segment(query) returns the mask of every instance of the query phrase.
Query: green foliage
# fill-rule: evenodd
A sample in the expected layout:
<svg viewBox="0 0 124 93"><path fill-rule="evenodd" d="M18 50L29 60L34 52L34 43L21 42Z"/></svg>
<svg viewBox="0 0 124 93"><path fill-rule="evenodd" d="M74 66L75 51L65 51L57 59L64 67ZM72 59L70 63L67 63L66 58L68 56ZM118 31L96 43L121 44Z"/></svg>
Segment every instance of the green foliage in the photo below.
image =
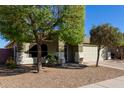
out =
<svg viewBox="0 0 124 93"><path fill-rule="evenodd" d="M104 24L97 26L93 26L93 27L90 31L91 38L90 39L91 43L97 45L102 46L100 45L107 46L113 46L117 44L118 38L118 28L116 28L112 26L109 24Z"/></svg>
<svg viewBox="0 0 124 93"><path fill-rule="evenodd" d="M19 6L16 5L12 6L0 6L0 34L5 38L8 40L13 41L20 43L27 42L32 42L34 41L37 45L38 46L45 40L49 38L53 38L56 39L55 35L56 37L57 35L57 39L60 39L67 43L71 45L76 45L82 42L83 37L84 25L84 6L38 6L34 5L28 6ZM38 55L37 60L38 58L37 67L38 68L39 68L39 66L41 56L41 52L38 52ZM53 28L58 27L59 27L59 30L57 31ZM38 51L41 51L41 48L38 48ZM39 71L39 69L38 69L38 73Z"/></svg>
<svg viewBox="0 0 124 93"><path fill-rule="evenodd" d="M48 25L48 22L54 21L50 10L48 6L42 8L38 6L0 6L0 31L3 37L10 40L14 41L23 42L32 42L30 41L35 40L34 31L36 32L36 33L42 29L43 33L45 30L46 32L51 30L51 24Z"/></svg>
<svg viewBox="0 0 124 93"><path fill-rule="evenodd" d="M118 32L118 40L116 46L124 46L124 33L120 32Z"/></svg>
<svg viewBox="0 0 124 93"><path fill-rule="evenodd" d="M90 31L91 38L90 39L91 43L97 45L98 46L97 55L96 68L98 65L99 61L100 51L101 47L105 47L103 46L107 47L105 46L109 47L117 45L118 39L118 28L116 28L112 26L109 24L104 24L97 26L93 26L93 27Z"/></svg>
<svg viewBox="0 0 124 93"><path fill-rule="evenodd" d="M3 37L4 38L8 40L19 42L31 42L37 38L34 36L37 36L39 32L44 32L41 38L38 39L41 40L48 36L49 35L60 35L60 39L69 44L74 45L82 42L83 37L84 25L84 6L55 6L58 7L58 11L59 11L57 15L60 17L56 18L52 10L50 9L54 6L18 6L14 5L16 6L0 6L0 32ZM54 31L53 27L58 26L60 27L59 31Z"/></svg>
<svg viewBox="0 0 124 93"><path fill-rule="evenodd" d="M14 60L13 61L12 57L11 57L7 59L6 64L7 68L12 69L16 68L16 64Z"/></svg>
<svg viewBox="0 0 124 93"><path fill-rule="evenodd" d="M57 56L53 54L48 54L46 57L47 62L48 60L48 64L57 64L58 62L57 63L58 59Z"/></svg>
<svg viewBox="0 0 124 93"><path fill-rule="evenodd" d="M60 35L61 39L65 41L67 43L71 45L76 45L80 43L82 43L84 31L84 23L85 11L85 7L83 6L77 6L71 5L73 6L65 6L63 11L62 14L63 12L62 17L63 15L61 22L62 20L61 29L62 33Z"/></svg>

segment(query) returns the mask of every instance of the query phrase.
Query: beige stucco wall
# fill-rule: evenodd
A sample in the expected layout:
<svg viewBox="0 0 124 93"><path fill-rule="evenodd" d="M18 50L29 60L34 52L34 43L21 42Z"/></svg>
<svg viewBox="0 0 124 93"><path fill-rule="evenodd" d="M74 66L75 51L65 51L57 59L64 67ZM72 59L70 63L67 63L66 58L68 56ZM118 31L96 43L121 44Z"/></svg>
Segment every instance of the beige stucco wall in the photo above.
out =
<svg viewBox="0 0 124 93"><path fill-rule="evenodd" d="M45 44L48 46L48 51L49 53L53 53L54 54L56 52L58 52L58 42L49 42Z"/></svg>
<svg viewBox="0 0 124 93"><path fill-rule="evenodd" d="M58 42L58 48L59 48L59 51L58 51L59 62L61 62L62 61L62 63L65 63L65 58L64 58L64 45L66 44L64 42L60 41ZM78 51L82 52L82 51L80 51L81 49L77 49L81 47L82 48L82 45L75 46L75 57L74 60L75 62L79 62L80 58L79 58L79 52ZM68 51L68 52L70 52ZM68 50L68 49L67 50Z"/></svg>
<svg viewBox="0 0 124 93"><path fill-rule="evenodd" d="M64 42L60 41L58 41L58 52L57 53L58 57L58 61L61 63L65 63L64 52Z"/></svg>
<svg viewBox="0 0 124 93"><path fill-rule="evenodd" d="M17 54L16 57L17 55L16 60L17 64L31 64L35 63L37 58L35 58L29 57L29 54L25 52L29 50L29 46L30 48L31 46L36 44L32 43L34 44L28 43L23 43L23 45L21 46L23 46L22 50L16 53ZM43 44L46 44L48 48L48 53L56 55L59 53L57 53L58 51L58 42L54 41L48 41L50 42L45 41L47 42L43 42Z"/></svg>
<svg viewBox="0 0 124 93"><path fill-rule="evenodd" d="M29 54L25 52L29 50L30 43L23 43L22 46L22 50L17 52L16 55L17 53L16 61L18 65L21 64L33 64L34 62L33 58L29 58Z"/></svg>
<svg viewBox="0 0 124 93"><path fill-rule="evenodd" d="M79 62L80 64L80 59L84 57L82 56L83 52L83 44L79 44L78 47L78 51L75 52L75 62Z"/></svg>
<svg viewBox="0 0 124 93"><path fill-rule="evenodd" d="M75 52L75 60L76 62L80 62L80 58L83 58L83 62L96 62L97 56L97 46L89 45L85 45L81 44L83 45L78 45L78 51ZM44 42L44 45L45 43L48 47L48 53L51 53L57 55L59 59L59 62L63 62L61 61L65 62L64 53L64 43L60 41L59 42L57 41L53 41L49 42ZM29 54L25 52L29 50L29 47L33 44L27 43L23 43L23 50L21 52L17 52L17 56L16 61L17 59L17 64L32 64L36 62L36 58L33 58L29 57ZM105 48L103 49L101 49L100 54L100 61L103 61L105 59L106 55L106 53Z"/></svg>

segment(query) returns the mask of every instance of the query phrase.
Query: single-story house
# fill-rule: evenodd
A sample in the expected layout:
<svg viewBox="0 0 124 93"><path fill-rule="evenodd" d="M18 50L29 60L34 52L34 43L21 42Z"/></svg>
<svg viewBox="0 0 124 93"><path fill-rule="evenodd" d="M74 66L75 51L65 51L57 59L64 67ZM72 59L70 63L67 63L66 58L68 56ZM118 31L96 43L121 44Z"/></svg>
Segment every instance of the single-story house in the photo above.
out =
<svg viewBox="0 0 124 93"><path fill-rule="evenodd" d="M75 46L73 46L66 44L61 41L56 40L44 41L42 45L41 44L42 52L42 57L44 57L48 55L49 53L57 56L58 58L58 62L67 63L81 63L81 61L85 62L89 61L91 62L95 62L97 58L97 46L95 45L90 44L90 39L87 37L85 37L83 43ZM5 46L7 47L5 48L13 48L14 52L13 51L13 56L17 63L18 64L34 64L36 62L37 56L37 47L36 43L24 43L20 45L15 44L17 43L11 42ZM104 49L101 49L100 54L100 61L105 61L103 60L111 59L111 54L110 49L106 48L102 48ZM21 46L21 51L20 49Z"/></svg>

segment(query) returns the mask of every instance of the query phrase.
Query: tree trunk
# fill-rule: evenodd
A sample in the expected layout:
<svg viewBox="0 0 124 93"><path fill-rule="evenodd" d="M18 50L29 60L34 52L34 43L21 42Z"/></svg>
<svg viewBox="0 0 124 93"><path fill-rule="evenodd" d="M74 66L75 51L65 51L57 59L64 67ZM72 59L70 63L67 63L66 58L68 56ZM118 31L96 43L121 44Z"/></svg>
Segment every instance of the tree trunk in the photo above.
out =
<svg viewBox="0 0 124 93"><path fill-rule="evenodd" d="M37 45L37 60L36 69L39 74L40 69L40 65L42 68L42 62L41 64L42 59L41 61L42 57L41 54L42 56L42 54L41 50L42 52L41 47L41 40L39 43L39 39L37 31L37 27L35 25L35 20L33 20L32 15L31 13L29 16L29 17L31 21L31 25L33 28L33 32Z"/></svg>
<svg viewBox="0 0 124 93"><path fill-rule="evenodd" d="M37 70L38 74L39 72L42 67L42 62L41 64L42 59L41 61L42 57L41 54L42 56L42 53L41 50L42 52L41 48L41 44L37 43Z"/></svg>
<svg viewBox="0 0 124 93"><path fill-rule="evenodd" d="M122 46L122 61L124 58L124 50Z"/></svg>
<svg viewBox="0 0 124 93"><path fill-rule="evenodd" d="M122 61L123 57L123 51L122 47L120 47L120 51L121 55L120 54L121 58L120 58Z"/></svg>
<svg viewBox="0 0 124 93"><path fill-rule="evenodd" d="M96 67L98 67L99 60L100 52L100 46L99 44L97 52L97 56Z"/></svg>

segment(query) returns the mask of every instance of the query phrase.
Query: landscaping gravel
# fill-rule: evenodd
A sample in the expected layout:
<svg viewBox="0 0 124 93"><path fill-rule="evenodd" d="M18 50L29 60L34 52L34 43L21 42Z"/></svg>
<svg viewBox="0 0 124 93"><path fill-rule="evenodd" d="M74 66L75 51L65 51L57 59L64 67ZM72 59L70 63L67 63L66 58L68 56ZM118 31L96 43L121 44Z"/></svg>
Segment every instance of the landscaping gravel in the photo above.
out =
<svg viewBox="0 0 124 93"><path fill-rule="evenodd" d="M3 73L0 73L0 87L8 88L71 88L80 87L84 85L95 83L101 81L118 77L124 75L124 71L122 70L115 69L111 68L103 67L96 67L92 66L90 67L86 67L78 69L73 69L61 68L57 68L43 67L45 68L41 70L40 73L32 73L32 71L24 73L14 74L10 75L10 74L3 75Z"/></svg>

